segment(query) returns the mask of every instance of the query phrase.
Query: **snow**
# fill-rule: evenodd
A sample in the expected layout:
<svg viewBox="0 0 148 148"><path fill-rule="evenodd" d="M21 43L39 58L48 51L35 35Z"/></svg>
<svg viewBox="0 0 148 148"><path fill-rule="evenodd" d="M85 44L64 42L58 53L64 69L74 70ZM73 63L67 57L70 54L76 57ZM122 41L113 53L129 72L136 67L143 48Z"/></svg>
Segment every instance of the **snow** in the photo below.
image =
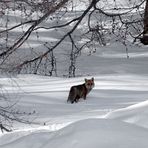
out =
<svg viewBox="0 0 148 148"><path fill-rule="evenodd" d="M126 122L130 123L146 128L148 128L148 122L147 118L148 114L148 101L146 101L136 104L133 105L125 108L116 110L111 112L104 116L107 118L110 119L116 119Z"/></svg>
<svg viewBox="0 0 148 148"><path fill-rule="evenodd" d="M53 77L35 75L29 74L28 75L22 74L14 77L1 76L0 80L1 88L6 97L17 103L16 107L22 111L32 112L36 113L27 118L34 122L30 125L15 123L14 121L13 132L9 133L4 132L0 134L0 148L46 148L52 147L55 148L67 148L71 147L82 148L91 148L89 147L97 148L99 147L104 148L112 148L116 147L121 148L131 147L138 148L147 148L148 144L147 140L148 128L148 118L147 120L148 112L148 72L147 68L148 63L147 58L147 48L141 47L130 48L129 53L131 59L127 59L124 55L124 50L122 46L117 44L115 49L115 44L108 47L100 48L90 56L87 55L87 52L83 52L81 56L78 60L78 73L82 75L75 78ZM88 96L86 100L81 99L78 103L72 104L67 104L67 98L71 86L83 83L85 78L92 78L93 76L95 80L95 86Z"/></svg>
<svg viewBox="0 0 148 148"><path fill-rule="evenodd" d="M118 43L112 43L111 45L104 47L96 46L97 48L96 53L87 49L83 50L80 57L77 60L77 78L51 77L27 74L23 74L11 77L0 75L0 86L4 95L13 102L17 102L16 107L23 112L34 112L36 113L27 118L32 121L32 125L28 125L14 122L13 127L13 131L9 133L0 133L0 148L91 148L89 147L96 148L147 148L148 146L148 100L148 57L147 46L143 47L142 45L137 46L131 45L127 45L129 52L129 60L127 57L124 46ZM88 95L86 100L81 99L78 103L72 104L67 104L67 98L71 86L83 83L85 78L91 78L94 77L95 85L94 89ZM61 76L65 70L66 65L63 64L66 60L63 53L70 45L68 40L56 50L56 54L61 54L62 59L58 60L58 66ZM60 37L62 31L55 34L53 30L47 31L40 29L40 38L44 41L56 42ZM40 50L41 44L38 42L33 34L27 44L22 47L28 49L23 51L24 53L31 52L28 48L28 45L36 48L36 51ZM127 6L127 1L119 1L115 4L119 4ZM71 17L75 14L69 14L63 22L70 17ZM132 0L131 4L137 1L138 0ZM111 6L115 5L110 1ZM83 28L81 25L78 31ZM49 33L54 36L49 37Z"/></svg>
<svg viewBox="0 0 148 148"><path fill-rule="evenodd" d="M144 128L139 127L116 120L110 119L111 120L101 119L88 119L80 121L79 121L68 126L60 130L51 133L47 131L34 132L28 135L19 138L7 144L2 145L1 148L10 148L8 147L15 148L19 147L24 148L50 148L48 147L57 148L69 148L69 147L73 148L77 147L78 148L82 148L91 147L95 148L99 147L104 148L110 147L112 148L116 147L120 148L131 147L137 148L141 147L143 148L147 148L148 143L147 139L148 133Z"/></svg>
<svg viewBox="0 0 148 148"><path fill-rule="evenodd" d="M77 104L68 104L66 102L70 86L77 84L83 83L85 77L69 78L50 77L34 75L19 75L13 78L3 77L0 78L0 82L4 91L14 100L19 100L17 106L21 110L33 112L35 109L36 114L32 116L33 120L33 124L29 125L25 125L14 123L14 131L10 133L4 133L0 135L0 147L3 148L41 148L47 148L51 147L56 148L66 148L71 147L84 148L91 147L95 148L99 147L104 148L110 147L111 148L118 146L118 148L129 147L146 148L148 144L147 139L148 133L147 128L148 118L147 120L148 110L148 104L147 100L148 92L148 75L127 75L107 74L105 75L95 75L95 87L90 93L85 101L82 98ZM88 76L90 79L92 76Z"/></svg>

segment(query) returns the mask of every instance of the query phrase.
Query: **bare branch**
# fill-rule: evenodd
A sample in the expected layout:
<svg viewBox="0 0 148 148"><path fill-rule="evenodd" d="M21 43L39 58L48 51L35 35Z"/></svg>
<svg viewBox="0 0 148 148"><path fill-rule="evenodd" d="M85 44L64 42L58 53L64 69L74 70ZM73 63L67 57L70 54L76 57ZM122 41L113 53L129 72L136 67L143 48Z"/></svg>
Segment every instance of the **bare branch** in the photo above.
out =
<svg viewBox="0 0 148 148"><path fill-rule="evenodd" d="M59 2L56 6L52 6L51 10L50 8L48 12L39 19L35 21L31 27L25 32L17 42L15 42L13 46L12 46L8 49L0 54L0 57L2 57L6 56L5 61L7 57L8 58L10 55L11 54L23 44L29 37L36 26L37 26L42 22L50 15L56 11L60 8L67 3L68 0L61 0L61 2Z"/></svg>
<svg viewBox="0 0 148 148"><path fill-rule="evenodd" d="M26 24L35 23L37 21L35 20L31 20L29 21L23 22L8 29L0 31L0 34L6 32L10 31L17 28Z"/></svg>

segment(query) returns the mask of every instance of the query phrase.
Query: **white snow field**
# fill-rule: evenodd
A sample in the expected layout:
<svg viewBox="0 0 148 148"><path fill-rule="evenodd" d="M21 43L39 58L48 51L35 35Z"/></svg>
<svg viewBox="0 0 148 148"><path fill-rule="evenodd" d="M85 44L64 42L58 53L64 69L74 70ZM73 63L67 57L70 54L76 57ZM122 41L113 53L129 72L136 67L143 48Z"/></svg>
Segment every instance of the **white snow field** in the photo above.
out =
<svg viewBox="0 0 148 148"><path fill-rule="evenodd" d="M70 78L62 77L65 73L67 74L66 68L68 67L67 57L62 54L66 52L72 47L68 40L58 47L55 52L56 54L58 70L58 77L51 77L27 74L23 74L11 77L5 76L0 76L0 86L3 94L14 103L16 103L16 108L23 112L27 112L36 113L26 118L33 122L31 125L13 122L12 132L8 132L0 133L0 148L148 148L148 65L148 46L135 46L127 43L129 59L127 57L125 47L119 43L114 43L114 39L112 39L111 44L105 47L101 47L96 44L96 52L92 52L90 56L89 53L90 49L84 49L78 58L76 64L76 78ZM31 52L27 45L35 48L35 51L41 50L42 45L45 41L50 42L56 42L61 36L64 31L69 29L66 29L55 33L53 30L47 31L41 29L39 33L41 38L40 43L36 38L35 32L34 32L27 42L22 48L23 50L17 53L25 57ZM94 77L95 83L95 87L88 95L86 100L81 99L78 103L71 104L67 103L68 94L71 86L84 83L84 78L91 78ZM84 18L81 26L76 33L85 27L86 22ZM118 0L117 2L124 6L125 3ZM44 26L48 26L50 22L47 22ZM12 56L12 61L16 59ZM19 58L17 62L23 58L24 57ZM131 3L136 1L137 0L132 0ZM0 99L0 105L3 103ZM63 22L67 19L68 18L64 18ZM73 15L69 13L69 17ZM13 14L11 19L14 19Z"/></svg>
<svg viewBox="0 0 148 148"><path fill-rule="evenodd" d="M0 134L0 148L91 148L89 147L96 148L100 147L103 148L148 148L148 101L148 61L147 46L144 47L140 46L129 46L129 59L126 58L125 47L117 43L112 44L112 45L104 47L97 47L97 51L90 56L89 55L87 50L82 51L81 55L77 60L77 78L52 77L33 75L20 75L13 77L1 76L0 81L1 89L8 99L14 102L17 102L16 107L23 112L34 112L36 113L26 118L33 122L31 125L22 124L13 122L13 132L7 133L5 132ZM67 99L70 88L73 85L84 83L84 78L92 78L93 76L95 80L95 87L88 95L86 100L81 99L78 103L72 104L67 104ZM64 69L62 65L60 69Z"/></svg>
<svg viewBox="0 0 148 148"><path fill-rule="evenodd" d="M148 144L147 138L148 136L148 105L147 101L148 95L148 75L136 74L108 74L100 75L93 75L95 79L95 87L87 97L87 101L82 99L77 103L73 104L69 104L66 102L70 86L83 83L85 77L69 78L63 78L32 75L20 75L11 78L3 77L0 78L0 83L4 91L7 92L7 96L18 102L17 107L24 111L32 112L34 111L37 113L32 115L31 120L33 119L33 124L29 125L14 123L13 132L0 134L0 148L50 148L48 147L57 148L74 148L91 148L89 147L98 148L98 147L105 148L112 148L116 147L121 148L126 148L130 147L139 148L147 148ZM87 78L91 78L92 76L86 76Z"/></svg>

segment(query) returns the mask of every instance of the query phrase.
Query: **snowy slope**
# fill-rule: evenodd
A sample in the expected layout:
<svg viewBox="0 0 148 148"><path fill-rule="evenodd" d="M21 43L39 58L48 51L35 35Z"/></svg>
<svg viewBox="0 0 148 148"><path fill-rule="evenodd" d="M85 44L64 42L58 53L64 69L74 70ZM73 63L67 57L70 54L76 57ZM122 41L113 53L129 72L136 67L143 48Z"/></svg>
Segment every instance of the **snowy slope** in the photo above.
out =
<svg viewBox="0 0 148 148"><path fill-rule="evenodd" d="M21 109L22 112L36 112L29 119L34 122L30 125L27 125L14 122L13 128L13 132L9 133L0 133L0 148L81 148L116 148L148 148L148 143L147 139L148 135L148 121L147 117L148 113L148 68L148 57L147 46L141 46L127 45L129 53L129 60L127 57L124 46L118 43L112 43L110 46L102 47L96 44L96 53L89 49L84 49L78 58L76 64L76 78L51 77L34 75L19 75L15 77L0 76L0 83L1 89L7 98L16 103L17 101L16 108ZM23 56L17 62L28 56L32 51L28 47L33 47L37 53L41 48L44 41L51 42L56 42L67 29L67 28L59 32L54 32L53 30L47 31L41 29L39 33L40 37L40 43L38 40L35 33L32 34L27 43L23 46L21 51L18 51L18 57L23 51ZM77 104L67 104L67 99L70 87L73 85L84 83L84 78L90 78L94 76L95 82L95 87L90 93L85 101L82 98ZM58 72L58 76L63 76L63 74L67 73L66 68L69 66L67 62L68 57L64 56L71 47L67 39L64 43L55 50L55 54L57 59ZM127 1L120 1L118 0L116 3L127 6ZM75 14L68 14L61 23L73 16ZM78 31L80 31L86 23L85 19L84 19ZM49 19L45 24L45 26L49 26L50 22ZM16 30L15 35L17 31L18 35L22 30ZM113 4L110 0L110 4L106 1L108 5ZM132 4L135 0L131 0ZM15 19L13 15L11 19ZM16 60L13 56L12 60Z"/></svg>
<svg viewBox="0 0 148 148"><path fill-rule="evenodd" d="M20 75L11 79L6 77L0 78L0 82L4 91L7 92L7 96L12 98L14 101L18 101L17 107L24 111L28 111L32 112L35 110L36 114L31 117L34 119L32 125L24 125L16 123L14 125L14 132L0 135L0 148L6 148L12 147L17 148L21 147L24 148L38 148L40 147L47 148L51 146L57 148L61 147L66 148L71 147L84 148L82 147L89 148L91 144L94 148L98 146L107 148L109 147L114 148L115 144L119 147L140 147L144 148L148 145L147 141L148 131L144 128L147 122L147 103L145 102L141 105L135 105L136 107L128 107L131 105L147 100L148 92L148 75L127 75L107 74L105 75L93 75L95 79L95 87L88 96L86 102L82 99L79 103L73 104L68 104L66 102L70 86L84 82L84 77L70 78L61 78L32 75ZM134 118L138 116L139 120L133 120L135 122L129 122ZM118 112L121 108L125 108L123 112ZM132 125L123 121L132 123L136 125ZM144 126L142 127L135 126L137 125ZM94 118L100 118L98 119L92 119ZM91 78L92 76L86 77Z"/></svg>
<svg viewBox="0 0 148 148"><path fill-rule="evenodd" d="M143 128L142 128L122 122L116 120L92 119L86 119L88 120L83 120L76 123L70 125L58 131L50 133L50 132L41 131L36 133L32 133L26 136L24 136L15 140L14 141L7 144L2 145L1 148L20 148L18 147L25 148L50 148L48 147L57 148L91 148L89 147L96 148L100 147L103 148L116 148L114 147L123 148L127 148L131 147L138 148L147 148L148 144L147 138L148 134L148 131Z"/></svg>
<svg viewBox="0 0 148 148"><path fill-rule="evenodd" d="M109 119L116 119L130 123L135 124L142 127L148 128L148 122L147 118L148 114L148 101L146 101L139 103L128 107L126 108L125 108L113 111L107 114L105 117Z"/></svg>
<svg viewBox="0 0 148 148"><path fill-rule="evenodd" d="M34 75L19 75L18 77L9 79L7 78L1 78L0 82L3 87L4 91L7 92L7 96L12 98L14 101L18 101L18 105L22 110L27 111L33 112L35 110L37 114L37 121L41 121L41 124L45 123L48 125L56 122L61 124L67 122L71 122L76 121L80 119L83 119L94 116L95 117L102 116L108 112L112 110L121 108L129 106L139 102L147 100L148 92L148 76L128 75L114 75L98 76L94 76L95 80L95 87L92 91L88 96L85 102L82 98L79 103L75 104L67 104L67 99L70 87L73 85L84 83L84 77L72 78L71 79L65 78L60 78L46 77ZM92 78L90 76L86 78Z"/></svg>

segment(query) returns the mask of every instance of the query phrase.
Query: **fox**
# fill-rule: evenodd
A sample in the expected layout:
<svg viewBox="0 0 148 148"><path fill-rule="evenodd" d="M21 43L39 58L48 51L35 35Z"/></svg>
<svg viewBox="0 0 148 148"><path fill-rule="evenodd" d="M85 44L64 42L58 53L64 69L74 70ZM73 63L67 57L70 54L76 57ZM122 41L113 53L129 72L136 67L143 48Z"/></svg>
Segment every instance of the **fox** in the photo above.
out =
<svg viewBox="0 0 148 148"><path fill-rule="evenodd" d="M85 100L86 100L86 97L89 92L93 89L95 85L94 80L94 78L88 79L85 78L84 81L85 79L85 83L84 83L80 85L73 86L70 88L69 95L67 101L68 103L69 101L72 105L74 102L77 103L81 97L82 98Z"/></svg>

